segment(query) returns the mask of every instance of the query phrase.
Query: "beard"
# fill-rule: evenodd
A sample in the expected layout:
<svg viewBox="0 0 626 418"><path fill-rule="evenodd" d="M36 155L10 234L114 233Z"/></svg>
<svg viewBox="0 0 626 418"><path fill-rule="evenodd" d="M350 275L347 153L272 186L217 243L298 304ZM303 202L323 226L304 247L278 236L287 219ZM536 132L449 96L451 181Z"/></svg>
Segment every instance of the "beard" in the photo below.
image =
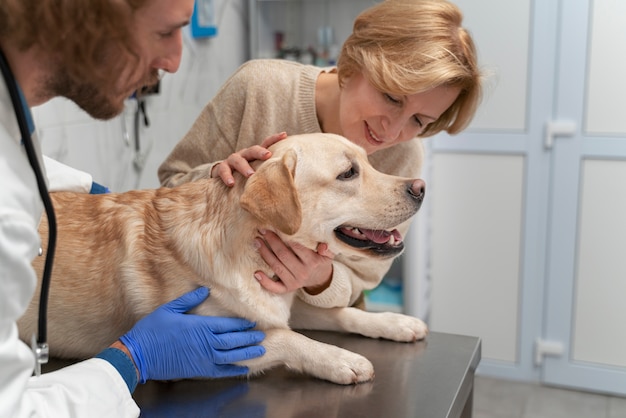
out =
<svg viewBox="0 0 626 418"><path fill-rule="evenodd" d="M102 91L93 85L88 83L82 83L78 84L73 82L63 82L63 89L56 88L58 95L63 96L75 102L78 106L92 117L98 119L105 120L113 118L122 112L124 108L123 100L115 100L102 93Z"/></svg>
<svg viewBox="0 0 626 418"><path fill-rule="evenodd" d="M51 92L53 96L62 96L74 102L84 111L94 118L102 120L108 120L120 114L124 109L124 101L132 95L135 91L131 85L125 94L123 91L117 92L106 91L100 84L93 80L77 80L69 75L67 71L57 71L55 75L47 81L47 91ZM150 86L156 84L160 78L157 70L153 69L144 77L142 82L136 84L143 86Z"/></svg>

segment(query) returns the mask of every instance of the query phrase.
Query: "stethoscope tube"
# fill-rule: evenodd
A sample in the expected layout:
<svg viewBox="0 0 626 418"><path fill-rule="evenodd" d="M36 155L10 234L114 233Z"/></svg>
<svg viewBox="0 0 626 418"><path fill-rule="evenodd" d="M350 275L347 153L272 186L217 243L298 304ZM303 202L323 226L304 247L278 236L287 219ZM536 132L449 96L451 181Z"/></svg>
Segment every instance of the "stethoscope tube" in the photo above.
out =
<svg viewBox="0 0 626 418"><path fill-rule="evenodd" d="M32 140L26 116L17 83L3 52L0 49L0 66L11 100L15 113L23 143L28 159L36 178L40 196L43 202L49 225L48 244L42 280L39 306L38 325L38 333L35 347L35 341L32 342L36 357L36 374L40 373L41 364L47 363L48 357L47 334L47 312L49 289L56 245L57 227L53 206L47 188L46 182L41 169Z"/></svg>

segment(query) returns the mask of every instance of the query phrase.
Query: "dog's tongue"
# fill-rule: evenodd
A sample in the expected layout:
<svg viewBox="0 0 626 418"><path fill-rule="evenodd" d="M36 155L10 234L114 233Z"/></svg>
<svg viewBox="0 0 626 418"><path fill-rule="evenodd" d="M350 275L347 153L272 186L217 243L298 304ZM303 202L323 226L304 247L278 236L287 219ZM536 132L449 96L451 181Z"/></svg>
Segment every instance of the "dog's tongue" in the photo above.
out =
<svg viewBox="0 0 626 418"><path fill-rule="evenodd" d="M371 230L367 229L359 228L360 230L369 240L379 244L387 243L392 235L393 235L396 241L397 242L401 241L401 234L395 228L393 231L377 230Z"/></svg>

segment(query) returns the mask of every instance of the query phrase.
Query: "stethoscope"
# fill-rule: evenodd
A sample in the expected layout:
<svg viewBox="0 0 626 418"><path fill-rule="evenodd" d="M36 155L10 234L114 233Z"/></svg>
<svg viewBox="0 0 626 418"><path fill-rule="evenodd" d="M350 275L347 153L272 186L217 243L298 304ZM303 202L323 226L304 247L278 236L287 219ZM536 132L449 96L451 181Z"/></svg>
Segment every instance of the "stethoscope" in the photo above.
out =
<svg viewBox="0 0 626 418"><path fill-rule="evenodd" d="M35 357L35 373L38 377L41 372L41 365L48 362L49 352L47 341L47 311L49 288L56 243L56 220L52 203L49 196L45 180L33 145L25 108L25 103L22 99L17 83L3 52L0 49L0 66L11 100L15 113L23 143L30 164L36 177L39 193L44 205L48 221L49 229L48 244L42 280L39 306L38 323L38 336L33 335L31 344Z"/></svg>

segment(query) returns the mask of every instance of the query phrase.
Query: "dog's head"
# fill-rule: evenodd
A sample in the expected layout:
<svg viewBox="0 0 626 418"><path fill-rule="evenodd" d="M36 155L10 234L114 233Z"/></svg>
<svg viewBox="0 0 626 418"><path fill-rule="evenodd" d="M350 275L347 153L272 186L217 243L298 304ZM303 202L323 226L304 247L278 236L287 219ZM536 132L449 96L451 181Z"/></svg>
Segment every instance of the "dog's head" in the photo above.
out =
<svg viewBox="0 0 626 418"><path fill-rule="evenodd" d="M402 178L381 173L372 167L364 150L343 137L330 134L305 134L292 136L271 146L272 157L256 166L256 173L248 179L240 200L241 206L267 226L291 236L287 239L314 249L318 243L325 242L335 254L364 254L387 258L397 256L404 248L402 237L395 227L415 215L424 199L424 181Z"/></svg>

